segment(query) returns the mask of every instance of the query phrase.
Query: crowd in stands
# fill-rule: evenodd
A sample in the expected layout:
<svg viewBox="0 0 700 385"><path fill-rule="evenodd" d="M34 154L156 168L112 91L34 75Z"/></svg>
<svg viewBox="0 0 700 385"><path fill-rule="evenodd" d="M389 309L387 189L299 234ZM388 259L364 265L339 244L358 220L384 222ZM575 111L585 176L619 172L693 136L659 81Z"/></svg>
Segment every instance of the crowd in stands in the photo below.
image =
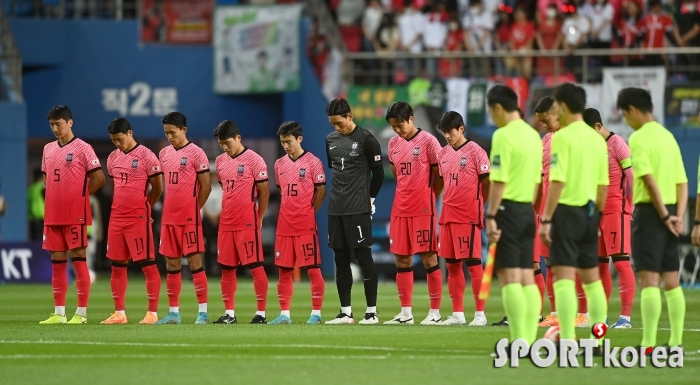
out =
<svg viewBox="0 0 700 385"><path fill-rule="evenodd" d="M631 0L329 0L329 6L334 14L348 50L380 53L399 51L418 53L436 51L463 51L483 54L525 50L553 51L561 49L572 54L576 49L591 48L626 48L700 47L700 0ZM581 57L571 55L559 59L543 57L479 58L466 60L445 58L425 61L425 69L430 76L444 78L458 76L468 69L469 73L488 77L495 73L526 77L551 75L556 60L561 60L558 67L579 74L582 66ZM689 70L688 75L692 80L700 80L700 71L694 68L700 65L700 55L646 55L626 58L605 56L590 59L593 66L628 65L663 65L670 62ZM398 62L393 72L401 72L403 64Z"/></svg>

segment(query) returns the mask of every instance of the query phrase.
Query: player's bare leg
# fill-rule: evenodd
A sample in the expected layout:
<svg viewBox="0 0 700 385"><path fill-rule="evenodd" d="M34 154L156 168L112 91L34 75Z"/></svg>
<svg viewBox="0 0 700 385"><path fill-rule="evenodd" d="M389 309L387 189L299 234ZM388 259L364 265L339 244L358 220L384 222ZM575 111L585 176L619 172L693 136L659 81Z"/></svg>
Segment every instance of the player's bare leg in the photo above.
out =
<svg viewBox="0 0 700 385"><path fill-rule="evenodd" d="M51 252L52 272L52 288L54 300L55 310L48 319L40 322L40 324L62 324L67 322L65 310L66 297L68 284L67 267L67 252Z"/></svg>
<svg viewBox="0 0 700 385"><path fill-rule="evenodd" d="M612 260L615 267L618 272L619 278L619 288L621 304L621 311L619 319L615 323L611 325L611 328L618 328L622 329L627 328L631 328L631 311L635 293L636 291L636 278L631 265L630 256L626 254L624 255L613 255Z"/></svg>
<svg viewBox="0 0 700 385"><path fill-rule="evenodd" d="M128 284L127 273L127 269L128 263L121 261L112 261L111 276L110 282L115 311L109 318L101 322L101 324L127 324L128 320L126 316L125 307L125 296Z"/></svg>
<svg viewBox="0 0 700 385"><path fill-rule="evenodd" d="M401 255L395 255L397 269L396 282L398 294L401 306L401 312L391 320L384 322L384 324L414 324L414 320L412 312L412 295L414 284L413 263L413 256Z"/></svg>
<svg viewBox="0 0 700 385"><path fill-rule="evenodd" d="M202 255L198 253L194 253L186 256L190 270L192 274L195 291L199 308L198 311L198 316L195 324L208 324L208 312L207 308L208 296L208 283L202 262Z"/></svg>
<svg viewBox="0 0 700 385"><path fill-rule="evenodd" d="M420 323L423 325L437 325L441 320L440 309L442 294L442 273L439 267L437 252L431 251L432 252L418 253L426 270L428 287L430 302L430 308L428 316Z"/></svg>

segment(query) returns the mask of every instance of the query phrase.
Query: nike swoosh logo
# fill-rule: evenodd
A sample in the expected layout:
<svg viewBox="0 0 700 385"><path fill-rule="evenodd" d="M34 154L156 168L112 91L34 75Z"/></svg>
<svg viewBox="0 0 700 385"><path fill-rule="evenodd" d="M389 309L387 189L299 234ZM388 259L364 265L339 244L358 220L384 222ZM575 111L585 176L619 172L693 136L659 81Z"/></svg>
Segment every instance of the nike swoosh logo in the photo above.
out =
<svg viewBox="0 0 700 385"><path fill-rule="evenodd" d="M443 161L440 163L444 164L448 162L449 161Z"/></svg>
<svg viewBox="0 0 700 385"><path fill-rule="evenodd" d="M356 242L359 243L363 242L366 238L363 238L361 239L360 239Z"/></svg>
<svg viewBox="0 0 700 385"><path fill-rule="evenodd" d="M305 260L309 260L313 257L312 256L309 256L305 257Z"/></svg>
<svg viewBox="0 0 700 385"><path fill-rule="evenodd" d="M394 151L393 154L396 154L400 152L401 151Z"/></svg>
<svg viewBox="0 0 700 385"><path fill-rule="evenodd" d="M286 172L281 172L280 175L284 175L285 173Z"/></svg>
<svg viewBox="0 0 700 385"><path fill-rule="evenodd" d="M333 146L328 148L330 149L328 150L331 150L337 147L338 146Z"/></svg>

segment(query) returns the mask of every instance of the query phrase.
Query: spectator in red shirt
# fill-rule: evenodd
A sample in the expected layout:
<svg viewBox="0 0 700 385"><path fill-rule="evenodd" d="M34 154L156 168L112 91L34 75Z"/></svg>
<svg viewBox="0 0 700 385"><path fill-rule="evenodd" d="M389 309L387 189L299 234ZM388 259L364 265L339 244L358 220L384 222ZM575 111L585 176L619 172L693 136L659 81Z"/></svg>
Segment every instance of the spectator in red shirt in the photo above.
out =
<svg viewBox="0 0 700 385"><path fill-rule="evenodd" d="M496 51L502 54L508 52L510 39L513 8L504 4L499 4L499 21L496 27L496 38L494 44ZM505 57L498 57L496 60L496 68L499 75L509 76L514 65L512 58ZM465 30L465 34L470 33Z"/></svg>
<svg viewBox="0 0 700 385"><path fill-rule="evenodd" d="M465 34L469 32L464 30L463 29L458 17L454 14L450 16L450 17L447 23L448 28L448 32L445 44L445 51L450 52L455 52L464 51L464 46ZM451 77L460 77L462 65L463 63L461 59L455 58L441 58L439 64L440 77L444 79Z"/></svg>
<svg viewBox="0 0 700 385"><path fill-rule="evenodd" d="M680 6L675 14L675 18L676 24L673 32L676 44L680 47L700 47L700 14L696 0L685 0ZM700 73L697 68L700 63L700 59L698 54L683 54L678 56L678 65L685 67L691 80L700 80Z"/></svg>
<svg viewBox="0 0 700 385"><path fill-rule="evenodd" d="M640 21L641 23L641 11L638 3L634 0L627 0L623 6L619 22L617 28L618 40L620 48L637 48L640 42L641 36ZM643 65L642 56L632 56L627 58L627 64L630 66L638 66Z"/></svg>
<svg viewBox="0 0 700 385"><path fill-rule="evenodd" d="M541 20L538 24L538 28L535 35L538 48L541 51L557 51L561 49L562 40L561 29L562 25L557 6L553 3L548 6L544 15L542 15ZM542 57L538 57L536 66L538 74L544 76L552 74L556 63L560 73L562 68L561 58Z"/></svg>
<svg viewBox="0 0 700 385"><path fill-rule="evenodd" d="M662 10L661 0L649 0L648 5L649 10L642 18L640 22L640 29L644 36L644 48L665 48L665 38L667 35L672 36L674 23L670 15ZM644 64L647 66L661 66L665 65L665 57L661 55L644 55Z"/></svg>
<svg viewBox="0 0 700 385"><path fill-rule="evenodd" d="M509 42L509 46L512 51L527 51L532 50L535 36L535 28L533 23L527 19L527 14L524 8L520 7L517 7L514 13L514 22L511 27L511 34ZM516 57L516 70L518 75L530 79L532 68L532 57Z"/></svg>

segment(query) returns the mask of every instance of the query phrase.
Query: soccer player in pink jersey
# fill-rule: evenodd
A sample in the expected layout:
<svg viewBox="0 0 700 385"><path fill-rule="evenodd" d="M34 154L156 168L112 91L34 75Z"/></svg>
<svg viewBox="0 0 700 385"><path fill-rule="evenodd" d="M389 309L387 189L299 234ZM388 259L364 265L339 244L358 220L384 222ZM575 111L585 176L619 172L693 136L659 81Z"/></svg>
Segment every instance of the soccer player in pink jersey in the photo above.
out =
<svg viewBox="0 0 700 385"><path fill-rule="evenodd" d="M464 310L464 292L466 287L463 264L467 265L471 278L472 293L475 301L475 316L469 326L484 326L488 324L484 311L486 302L478 298L483 274L482 255L481 232L484 227L484 204L489 192L490 161L485 151L478 144L464 137L465 127L463 118L458 112L450 111L444 114L438 124L448 144L440 152L438 156L440 173L444 182L443 206L439 221L440 229L438 248L438 255L445 258L448 272L448 289L452 300L453 314L439 325L466 325Z"/></svg>
<svg viewBox="0 0 700 385"><path fill-rule="evenodd" d="M196 324L208 324L207 300L208 294L208 284L202 261L204 246L200 213L211 191L209 161L204 151L199 147L187 139L186 117L180 112L172 112L165 115L162 120L165 135L171 145L160 150L159 158L165 179L165 197L162 218L160 245L159 252L166 257L167 266L166 289L169 301L169 314L154 324L181 324L179 301L182 284L182 257L187 258L189 268L192 274L195 291L199 307Z"/></svg>
<svg viewBox="0 0 700 385"><path fill-rule="evenodd" d="M598 110L589 108L584 111L583 116L584 121L599 132L606 140L608 147L609 173L610 181L606 203L599 225L599 271L608 301L612 290L612 282L609 265L610 257L619 275L619 286L621 305L621 314L619 318L611 327L624 329L631 328L631 311L636 289L636 279L630 262L631 242L631 214L633 210L632 187L634 176L632 166L630 148L622 137L609 131L603 126L601 116Z"/></svg>
<svg viewBox="0 0 700 385"><path fill-rule="evenodd" d="M267 209L269 198L268 176L267 167L262 157L242 144L240 132L236 123L226 119L215 128L214 134L225 153L216 158L216 166L218 181L222 185L223 194L217 246L218 250L218 260L222 270L221 290L226 312L214 323L223 324L237 324L234 306L234 299L237 286L236 270L239 265L248 267L253 277L253 282L257 303L257 311L250 324L266 324L266 304L268 288L268 279L263 266L264 259L261 238L262 220Z"/></svg>
<svg viewBox="0 0 700 385"><path fill-rule="evenodd" d="M427 272L428 289L430 298L430 308L428 316L420 323L424 325L436 325L441 321L440 308L442 289L442 277L437 258L437 246L435 208L435 199L443 190L443 179L439 176L438 157L441 147L437 139L429 133L421 130L414 125L413 111L410 105L404 102L394 102L387 111L386 119L397 135L389 140L388 153L392 173L397 182L390 222L390 251L395 254L397 269L396 282L401 305L401 312L384 324L413 324L412 303L412 295L414 282L413 271L413 255L418 253Z"/></svg>
<svg viewBox="0 0 700 385"><path fill-rule="evenodd" d="M111 287L116 311L101 324L124 324L128 323L125 311L125 296L128 284L127 275L127 266L129 259L139 264L145 276L148 302L148 310L146 316L138 323L143 324L152 324L158 320L157 311L161 285L161 279L155 260L151 213L152 207L159 199L163 191L161 166L155 154L148 148L136 142L130 123L124 118L117 118L110 123L108 130L111 139L117 149L110 154L107 161L107 170L114 193L108 230L107 249L107 256L112 262Z"/></svg>
<svg viewBox="0 0 700 385"><path fill-rule="evenodd" d="M100 162L91 146L74 135L72 131L73 122L71 110L65 106L56 106L50 110L47 117L52 131L57 140L46 145L43 151L41 168L46 186L45 197L45 212L43 242L43 249L50 251L52 264L52 284L55 309L48 319L39 324L87 324L87 308L90 289L90 276L86 261L87 233L86 227L92 223L89 195L94 193L102 187L105 181ZM78 303L76 312L70 321L66 320L65 306L68 281L66 264L69 251L75 272Z"/></svg>
<svg viewBox="0 0 700 385"><path fill-rule="evenodd" d="M275 246L275 262L279 270L278 296L282 313L270 324L291 324L290 308L293 291L293 267L305 267L311 282L312 312L307 324L321 324L321 311L325 286L320 267L321 259L318 247L318 239L315 214L321 206L326 195L326 180L324 167L320 159L302 148L302 128L296 121L286 121L279 127L278 132L282 146L287 154L275 162L275 179L281 194L281 202L277 226Z"/></svg>

